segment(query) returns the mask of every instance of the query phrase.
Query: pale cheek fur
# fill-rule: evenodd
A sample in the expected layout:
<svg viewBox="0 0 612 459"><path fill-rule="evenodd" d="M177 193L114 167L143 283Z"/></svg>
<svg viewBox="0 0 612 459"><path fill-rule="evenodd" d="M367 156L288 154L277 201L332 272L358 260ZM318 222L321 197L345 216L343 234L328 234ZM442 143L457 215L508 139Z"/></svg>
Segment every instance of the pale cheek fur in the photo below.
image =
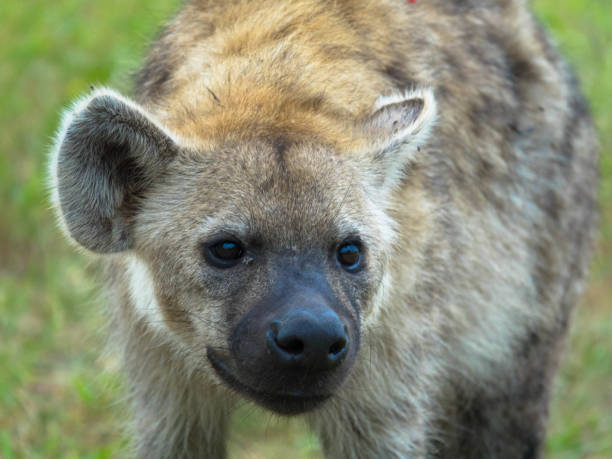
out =
<svg viewBox="0 0 612 459"><path fill-rule="evenodd" d="M130 255L127 264L127 272L129 280L129 294L135 311L153 330L164 333L167 332L164 322L164 318L161 311L155 295L154 287L154 281L150 271L146 263L135 255Z"/></svg>

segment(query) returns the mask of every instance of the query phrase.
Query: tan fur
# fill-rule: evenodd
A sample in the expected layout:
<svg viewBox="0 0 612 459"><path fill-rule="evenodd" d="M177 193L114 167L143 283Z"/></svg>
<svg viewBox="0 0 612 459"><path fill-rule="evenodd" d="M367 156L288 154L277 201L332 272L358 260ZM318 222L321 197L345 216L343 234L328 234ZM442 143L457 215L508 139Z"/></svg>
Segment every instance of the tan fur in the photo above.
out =
<svg viewBox="0 0 612 459"><path fill-rule="evenodd" d="M114 341L120 348L134 405L139 457L223 457L228 416L238 395L225 387L204 356L207 345L223 352L228 346L230 294L241 285L239 301L231 301L231 315L239 318L261 299L277 272L253 259L250 277L232 280L230 273L203 275L197 247L220 228L252 238L279 255L323 250L323 240L359 232L367 248L368 276L360 295L361 349L346 381L327 403L306 415L330 457L539 458L545 433L549 390L572 309L580 296L589 260L596 219L597 145L586 105L566 67L521 0L420 0L413 5L400 0L259 0L247 1L195 0L187 3L153 46L135 89L139 109L161 127L179 153L138 192L137 210L120 222L129 232L129 250L106 256L112 295ZM377 109L416 96L426 101L416 124L396 142L396 129L380 134L387 114L376 120ZM330 270L329 283L343 301L342 277ZM138 282L151 280L138 299ZM57 140L61 151L68 126Z"/></svg>

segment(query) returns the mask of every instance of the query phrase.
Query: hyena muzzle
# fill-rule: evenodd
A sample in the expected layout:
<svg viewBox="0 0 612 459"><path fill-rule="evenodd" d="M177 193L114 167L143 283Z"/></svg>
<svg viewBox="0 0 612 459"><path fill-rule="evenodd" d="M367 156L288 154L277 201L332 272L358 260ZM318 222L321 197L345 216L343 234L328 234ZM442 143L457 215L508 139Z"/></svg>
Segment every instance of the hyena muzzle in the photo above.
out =
<svg viewBox="0 0 612 459"><path fill-rule="evenodd" d="M121 359L134 413L135 454L141 457L224 457L228 421L236 403L246 398L277 414L305 416L330 458L533 458L541 456L551 385L572 310L578 300L587 271L597 219L598 148L588 109L569 70L522 0L335 0L188 0L156 41L137 80L134 101L107 89L96 89L78 101L63 119L51 161L53 199L64 231L80 247L99 256L107 274L113 345Z"/></svg>

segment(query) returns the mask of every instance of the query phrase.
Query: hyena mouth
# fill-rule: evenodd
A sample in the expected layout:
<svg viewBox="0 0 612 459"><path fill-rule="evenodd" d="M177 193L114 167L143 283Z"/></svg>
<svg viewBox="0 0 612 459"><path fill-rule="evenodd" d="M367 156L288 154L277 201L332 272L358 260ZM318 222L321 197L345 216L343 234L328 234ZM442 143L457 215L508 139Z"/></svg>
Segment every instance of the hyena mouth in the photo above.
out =
<svg viewBox="0 0 612 459"><path fill-rule="evenodd" d="M280 414L291 415L301 414L314 409L330 398L332 394L314 394L305 390L280 391L268 392L256 389L240 381L225 363L212 350L208 349L207 354L208 359L218 376L232 389L245 396L254 402L265 408Z"/></svg>

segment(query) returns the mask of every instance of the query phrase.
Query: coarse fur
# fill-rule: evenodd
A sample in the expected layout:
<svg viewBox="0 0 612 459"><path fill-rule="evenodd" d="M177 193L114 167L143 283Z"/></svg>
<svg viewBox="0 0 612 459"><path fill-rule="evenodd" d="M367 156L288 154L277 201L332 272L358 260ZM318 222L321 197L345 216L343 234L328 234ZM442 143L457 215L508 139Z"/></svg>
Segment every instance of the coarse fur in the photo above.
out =
<svg viewBox="0 0 612 459"><path fill-rule="evenodd" d="M180 10L155 43L139 75L134 102L108 89L97 89L76 103L63 119L50 164L53 199L63 230L78 246L100 255L107 274L113 342L121 358L134 410L135 454L139 457L224 457L228 421L236 401L247 397L277 412L302 413L319 436L327 456L337 458L536 458L542 455L551 386L571 315L583 288L597 223L598 147L588 108L570 71L522 0L335 0L191 0ZM350 346L342 365L307 384L254 368L249 359L268 358L251 352L260 321L297 300L332 310L345 325ZM248 250L232 269L213 268L202 253L222 235L241 241ZM348 274L334 262L335 249L344 241L358 240L365 260L361 270ZM287 395L311 386L310 401L296 403Z"/></svg>

